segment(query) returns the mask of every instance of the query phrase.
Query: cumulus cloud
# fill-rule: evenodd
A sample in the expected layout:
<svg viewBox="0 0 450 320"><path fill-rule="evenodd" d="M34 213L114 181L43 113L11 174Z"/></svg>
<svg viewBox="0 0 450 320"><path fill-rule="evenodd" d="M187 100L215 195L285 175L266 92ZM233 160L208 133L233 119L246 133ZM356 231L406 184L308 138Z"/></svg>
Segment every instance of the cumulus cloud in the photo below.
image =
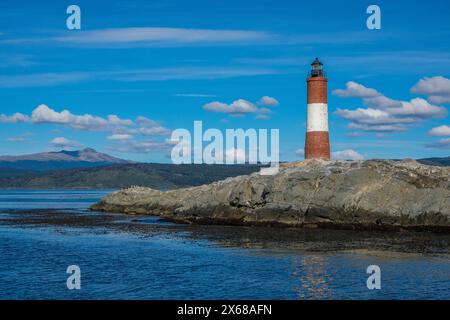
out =
<svg viewBox="0 0 450 320"><path fill-rule="evenodd" d="M256 114L258 119L266 119L270 118L269 115L273 112L269 109L264 107L258 108L256 104L244 99L238 99L231 103L232 104L227 104L222 102L216 101L208 103L203 106L204 109L211 112L217 112L224 113L228 114L232 116L243 116L249 114ZM257 105L269 106L273 106L278 105L278 101L274 98L264 96L258 101Z"/></svg>
<svg viewBox="0 0 450 320"><path fill-rule="evenodd" d="M157 125L159 126L151 127L143 127L139 129L139 131L142 135L151 136L166 136L170 134L171 132L170 130L164 127Z"/></svg>
<svg viewBox="0 0 450 320"><path fill-rule="evenodd" d="M49 124L54 124L67 126L75 129L91 131L111 131L115 128L124 127L133 125L133 121L126 119L122 119L115 115L109 115L105 118L88 114L80 115L74 114L67 110L64 110L60 112L54 110L43 104L41 104L31 112L31 116L25 115L21 113L16 113L10 116L2 114L0 116L0 122L5 123L19 123L26 122L34 124L40 124L44 123Z"/></svg>
<svg viewBox="0 0 450 320"><path fill-rule="evenodd" d="M365 98L379 96L380 94L377 90L370 88L368 88L362 85L352 81L350 81L346 83L346 89L337 89L332 92L335 95L342 97L354 97Z"/></svg>
<svg viewBox="0 0 450 320"><path fill-rule="evenodd" d="M246 100L242 99L238 99L229 105L225 103L219 102L217 101L205 104L204 107L205 110L215 112L219 112L233 114L240 114L253 113L257 111L257 107L252 103Z"/></svg>
<svg viewBox="0 0 450 320"><path fill-rule="evenodd" d="M156 121L146 117L140 116L139 115L136 119L136 121L139 125L144 126L156 126L160 124Z"/></svg>
<svg viewBox="0 0 450 320"><path fill-rule="evenodd" d="M446 125L442 125L431 129L429 132L430 135L435 136L450 136L450 126Z"/></svg>
<svg viewBox="0 0 450 320"><path fill-rule="evenodd" d="M56 148L61 149L69 149L78 147L81 145L77 142L72 140L70 140L64 137L57 137L50 141L50 143L51 145Z"/></svg>
<svg viewBox="0 0 450 320"><path fill-rule="evenodd" d="M57 111L43 104L32 110L31 116L16 113L10 116L0 114L0 122L7 123L16 123L27 122L33 124L51 124L60 125L83 131L100 131L111 132L119 136L134 133L140 133L143 135L166 135L170 133L170 130L164 127L158 122L149 118L141 116L137 117L135 122L129 119L122 119L116 115L110 115L103 117L87 114L78 115L71 112L69 110ZM135 128L137 123L142 128Z"/></svg>
<svg viewBox="0 0 450 320"><path fill-rule="evenodd" d="M427 100L420 98L414 98L409 101L394 100L383 95L375 89L369 88L355 82L350 81L346 84L346 88L334 90L333 94L342 97L350 97L361 98L367 108L347 109L342 109L338 108L335 114L344 118L350 121L349 128L375 132L386 132L405 131L413 124L428 119L441 117L447 114L446 108L430 104Z"/></svg>
<svg viewBox="0 0 450 320"><path fill-rule="evenodd" d="M412 87L411 91L414 93L426 95L429 102L437 104L445 104L450 103L450 79L440 76L436 76L434 77L426 77L420 80Z"/></svg>
<svg viewBox="0 0 450 320"><path fill-rule="evenodd" d="M365 157L356 151L351 149L347 149L340 151L332 152L331 157L332 159L339 160L363 160L364 158Z"/></svg>
<svg viewBox="0 0 450 320"><path fill-rule="evenodd" d="M160 122L154 120L146 117L140 116L136 119L136 123L138 123L142 127L137 131L141 134L147 136L166 136L170 134L171 130L168 129L161 125Z"/></svg>
<svg viewBox="0 0 450 320"><path fill-rule="evenodd" d="M115 115L109 115L105 118L88 114L80 115L76 115L67 110L59 112L56 111L43 104L42 104L32 111L31 120L34 123L43 123L64 125L78 130L95 131L113 131L115 128L133 125L133 121L126 119L121 119Z"/></svg>
<svg viewBox="0 0 450 320"><path fill-rule="evenodd" d="M108 138L114 141L114 145L108 147L109 150L117 152L143 153L156 152L154 151L164 152L168 151L173 145L168 139L162 140L141 140L128 133L114 134ZM141 127L132 131L143 136L165 136L170 135L171 130L162 126L160 122L143 116L138 116L135 122Z"/></svg>
<svg viewBox="0 0 450 320"><path fill-rule="evenodd" d="M46 124L50 124L62 126L82 131L88 131L109 132L110 134L106 137L113 145L111 148L115 151L144 153L154 150L160 150L167 149L169 145L166 141L140 141L139 136L143 139L143 136L157 136L164 137L170 135L171 130L165 127L159 122L144 116L139 116L133 121L129 119L123 119L118 116L113 114L105 117L89 114L75 114L68 110L57 111L43 104L41 104L31 112L31 116L18 113L11 115L0 114L0 123L21 123L25 122L33 125ZM58 137L49 142L53 147L68 149L81 146L76 142L62 137ZM6 140L10 142L19 142L25 140L20 137L13 137ZM51 130L56 132L55 129Z"/></svg>
<svg viewBox="0 0 450 320"><path fill-rule="evenodd" d="M349 129L359 130L371 132L376 132L381 134L383 133L400 132L405 131L407 130L407 126L399 124L390 124L392 125L384 124L366 124L350 123L348 126Z"/></svg>
<svg viewBox="0 0 450 320"><path fill-rule="evenodd" d="M8 116L4 114L0 114L0 122L3 123L14 123L29 122L30 120L30 118L28 116L24 115L21 113L15 113L14 115Z"/></svg>
<svg viewBox="0 0 450 320"><path fill-rule="evenodd" d="M258 103L260 105L273 107L271 106L278 106L279 104L278 100L272 97L268 96L262 96Z"/></svg>

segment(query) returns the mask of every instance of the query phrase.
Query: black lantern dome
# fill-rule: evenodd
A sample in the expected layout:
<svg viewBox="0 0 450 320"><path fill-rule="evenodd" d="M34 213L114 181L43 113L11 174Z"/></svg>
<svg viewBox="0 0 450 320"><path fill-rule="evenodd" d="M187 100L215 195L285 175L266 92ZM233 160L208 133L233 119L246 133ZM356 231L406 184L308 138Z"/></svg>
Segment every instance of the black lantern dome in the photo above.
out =
<svg viewBox="0 0 450 320"><path fill-rule="evenodd" d="M309 74L309 77L326 77L326 74L324 70L323 69L323 63L316 57L314 61L311 64L311 70Z"/></svg>

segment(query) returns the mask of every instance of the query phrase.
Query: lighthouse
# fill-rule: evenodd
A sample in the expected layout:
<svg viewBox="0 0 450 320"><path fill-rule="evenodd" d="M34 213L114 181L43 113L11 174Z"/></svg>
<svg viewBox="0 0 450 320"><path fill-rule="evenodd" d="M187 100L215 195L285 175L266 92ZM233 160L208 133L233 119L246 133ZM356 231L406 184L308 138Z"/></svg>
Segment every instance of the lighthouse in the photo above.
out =
<svg viewBox="0 0 450 320"><path fill-rule="evenodd" d="M307 79L307 128L305 144L305 159L321 159L330 160L330 155L329 133L328 124L327 95L327 79L325 71L323 69L323 64L316 58L311 65L311 70L308 74Z"/></svg>

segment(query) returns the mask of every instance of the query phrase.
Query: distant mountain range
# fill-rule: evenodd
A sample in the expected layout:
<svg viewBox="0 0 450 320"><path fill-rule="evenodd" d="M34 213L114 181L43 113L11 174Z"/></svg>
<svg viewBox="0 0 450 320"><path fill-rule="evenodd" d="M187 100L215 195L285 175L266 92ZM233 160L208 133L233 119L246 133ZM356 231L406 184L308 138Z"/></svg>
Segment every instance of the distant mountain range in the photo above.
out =
<svg viewBox="0 0 450 320"><path fill-rule="evenodd" d="M418 159L417 161L424 164L439 166L450 166L450 155L449 157L437 158L438 157L430 158Z"/></svg>
<svg viewBox="0 0 450 320"><path fill-rule="evenodd" d="M260 166L254 165L182 165L147 163L139 163L114 157L97 151L91 148L74 151L45 152L20 156L0 156L0 189L65 189L88 188L97 189L104 188L109 189L121 188L136 185L146 186L161 189L171 189L198 185L224 179L233 176L249 174L259 170Z"/></svg>
<svg viewBox="0 0 450 320"><path fill-rule="evenodd" d="M16 156L0 156L0 169L10 169L23 170L42 171L75 168L95 167L116 164L121 164L134 163L131 161L120 159L97 151L91 148L86 148L82 150L70 151L64 150L56 152L46 152Z"/></svg>
<svg viewBox="0 0 450 320"><path fill-rule="evenodd" d="M98 152L91 148L74 151L45 152L20 156L0 156L0 189L33 189L78 188L109 188L114 189L137 185L161 189L171 189L208 183L234 176L249 174L259 170L260 165L200 165L188 164L184 165L145 163L139 163L114 157L103 153ZM425 164L443 166L450 166L450 157L430 158L416 160Z"/></svg>
<svg viewBox="0 0 450 320"><path fill-rule="evenodd" d="M246 175L258 171L261 166L255 165L222 165L188 164L181 165L149 163L133 163L131 164L120 164L91 168L80 168L46 171L33 171L0 169L0 189L118 189L138 185L163 190L194 186L205 184L231 177L241 175Z"/></svg>

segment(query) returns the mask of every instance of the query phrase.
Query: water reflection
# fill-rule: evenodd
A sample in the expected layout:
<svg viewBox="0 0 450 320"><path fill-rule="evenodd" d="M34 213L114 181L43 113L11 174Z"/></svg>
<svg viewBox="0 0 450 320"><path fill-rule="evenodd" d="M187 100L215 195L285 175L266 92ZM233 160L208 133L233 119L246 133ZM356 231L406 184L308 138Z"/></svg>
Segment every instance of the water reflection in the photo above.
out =
<svg viewBox="0 0 450 320"><path fill-rule="evenodd" d="M332 294L329 284L332 280L332 276L329 272L329 265L327 257L323 255L307 255L303 256L296 256L292 258L292 274L294 286L294 289L299 299L330 299Z"/></svg>

